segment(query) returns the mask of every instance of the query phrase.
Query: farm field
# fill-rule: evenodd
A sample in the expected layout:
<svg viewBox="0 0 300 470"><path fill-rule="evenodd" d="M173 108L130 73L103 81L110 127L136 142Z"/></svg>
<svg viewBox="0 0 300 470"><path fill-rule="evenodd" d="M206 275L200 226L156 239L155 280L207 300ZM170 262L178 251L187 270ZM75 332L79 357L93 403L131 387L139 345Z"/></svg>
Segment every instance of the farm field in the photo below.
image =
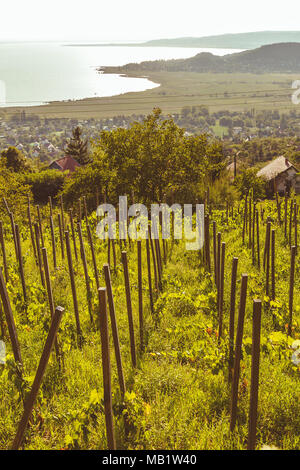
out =
<svg viewBox="0 0 300 470"><path fill-rule="evenodd" d="M152 82L161 83L159 87L144 92L132 93L106 98L92 98L78 101L56 102L43 106L35 106L28 108L5 108L4 113L5 118L24 110L29 114L35 114L41 117L52 117L71 118L75 116L79 119L98 118L108 118L118 115L129 116L135 114L148 114L155 107L161 107L163 114L179 113L184 106L197 106L204 105L212 112L225 109L229 111L243 111L252 109L259 110L277 110L283 113L296 108L291 99L293 92L292 83L300 77L296 74L286 74L280 73L274 74L222 73L163 72L151 72L146 75ZM141 72L130 72L127 76L139 77Z"/></svg>
<svg viewBox="0 0 300 470"><path fill-rule="evenodd" d="M6 346L6 363L0 366L0 449L7 449L12 446L32 386L51 323L51 308L61 306L64 310L57 335L57 343L50 356L24 435L19 441L19 449L106 449L114 444L117 449L204 449L211 450L246 449L249 444L249 414L251 381L253 300L261 299L260 356L257 423L255 448L270 446L282 449L300 449L299 359L300 337L300 306L299 255L292 257L298 243L299 201L280 200L280 213L275 201L252 202L249 198L231 207L216 208L206 200L206 225L210 231L202 251L186 251L184 240L171 240L147 245L145 240L125 243L101 241L96 236L96 214L84 215L76 202L71 213L58 204L51 213L50 204L36 208L33 204L15 209L14 221L4 211L0 228L1 248L1 334ZM105 318L102 289L99 300L97 287L108 287L102 267L110 265L111 280L120 350L116 349L116 332L114 319L107 305L111 379L111 397L103 376ZM11 344L12 333L7 324L7 297L10 304L23 365L17 365ZM123 251L127 252L134 329L129 330L128 302L124 280L124 256ZM232 265L237 256L236 295L232 296ZM247 282L244 324L239 295ZM49 284L53 291L53 304L49 299ZM244 325L242 335L237 335L238 326ZM135 341L135 362L132 338L133 330ZM113 436L107 420L113 423ZM50 275L47 284L47 259ZM33 231L31 239L29 213ZM112 415L108 414L112 400ZM235 318L233 330L230 319Z"/></svg>

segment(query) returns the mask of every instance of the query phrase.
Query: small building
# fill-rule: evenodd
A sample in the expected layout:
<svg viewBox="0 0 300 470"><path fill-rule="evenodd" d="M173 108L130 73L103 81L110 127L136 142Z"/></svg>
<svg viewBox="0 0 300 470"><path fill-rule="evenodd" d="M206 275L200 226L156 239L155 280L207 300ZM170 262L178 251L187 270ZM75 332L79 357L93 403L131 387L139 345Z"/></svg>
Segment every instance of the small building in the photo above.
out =
<svg viewBox="0 0 300 470"><path fill-rule="evenodd" d="M281 195L284 195L286 192L289 193L291 189L294 189L296 193L300 193L300 176L299 171L287 158L283 156L279 156L274 160L258 171L257 176L265 179L267 183L267 193L272 194L277 192Z"/></svg>
<svg viewBox="0 0 300 470"><path fill-rule="evenodd" d="M53 144L49 144L47 147L47 151L51 154L57 153L57 150Z"/></svg>
<svg viewBox="0 0 300 470"><path fill-rule="evenodd" d="M82 166L77 162L77 161L70 156L66 156L54 161L49 165L49 169L54 169L62 171L69 171L69 173L73 173L77 168Z"/></svg>

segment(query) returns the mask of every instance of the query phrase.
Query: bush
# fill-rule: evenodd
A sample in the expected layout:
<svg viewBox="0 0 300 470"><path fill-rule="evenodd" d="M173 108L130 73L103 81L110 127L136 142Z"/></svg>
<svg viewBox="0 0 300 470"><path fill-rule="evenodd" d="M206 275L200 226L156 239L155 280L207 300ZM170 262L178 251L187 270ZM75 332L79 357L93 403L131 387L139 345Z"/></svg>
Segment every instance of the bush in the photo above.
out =
<svg viewBox="0 0 300 470"><path fill-rule="evenodd" d="M79 168L73 173L72 178L67 178L65 181L62 194L67 207L72 207L78 200L84 196L86 197L87 207L89 211L96 209L96 198L97 190L100 196L105 192L105 185L103 173L103 169L96 158L94 162Z"/></svg>
<svg viewBox="0 0 300 470"><path fill-rule="evenodd" d="M24 180L25 184L29 185L31 189L34 198L34 202L39 203L47 203L48 197L55 198L59 192L62 188L65 180L65 175L60 171L51 169L39 172L25 175Z"/></svg>
<svg viewBox="0 0 300 470"><path fill-rule="evenodd" d="M238 198L238 193L237 189L233 186L228 177L224 176L216 180L213 185L210 186L210 201L217 206L225 206L227 201L232 206Z"/></svg>
<svg viewBox="0 0 300 470"><path fill-rule="evenodd" d="M242 197L243 196L247 195L252 189L253 193L253 198L256 200L265 198L266 194L266 181L261 178L256 176L257 172L256 168L248 168L250 169L245 169L242 173L238 175L235 181L235 184L239 191Z"/></svg>
<svg viewBox="0 0 300 470"><path fill-rule="evenodd" d="M0 166L0 185L1 203L3 198L5 198L8 204L9 209L14 213L14 216L18 216L20 214L24 214L24 211L27 204L27 197L31 197L30 187L25 183L20 175ZM7 214L4 204L2 202L0 210L1 218L5 214Z"/></svg>

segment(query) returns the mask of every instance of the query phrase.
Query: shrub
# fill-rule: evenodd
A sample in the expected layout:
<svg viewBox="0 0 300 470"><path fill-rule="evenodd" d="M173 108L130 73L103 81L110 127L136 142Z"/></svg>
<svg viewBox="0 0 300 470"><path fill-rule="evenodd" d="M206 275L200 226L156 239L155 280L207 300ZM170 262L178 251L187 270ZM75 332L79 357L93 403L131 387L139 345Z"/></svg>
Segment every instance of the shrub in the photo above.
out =
<svg viewBox="0 0 300 470"><path fill-rule="evenodd" d="M54 199L62 188L65 179L65 175L60 171L54 170L50 169L52 170L47 170L36 173L28 174L24 176L24 182L29 185L33 194L34 200L37 203L47 203L49 195Z"/></svg>
<svg viewBox="0 0 300 470"><path fill-rule="evenodd" d="M250 169L245 169L242 173L238 175L235 181L235 184L239 191L242 197L247 194L253 189L253 197L255 200L264 198L266 195L266 185L265 181L261 178L256 176L257 170L254 168L248 168Z"/></svg>

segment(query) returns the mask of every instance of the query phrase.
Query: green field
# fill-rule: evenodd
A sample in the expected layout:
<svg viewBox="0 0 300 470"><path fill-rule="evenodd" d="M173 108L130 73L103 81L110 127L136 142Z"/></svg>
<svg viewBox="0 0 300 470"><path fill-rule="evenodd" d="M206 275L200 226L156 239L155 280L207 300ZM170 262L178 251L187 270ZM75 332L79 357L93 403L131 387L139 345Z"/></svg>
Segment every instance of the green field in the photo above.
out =
<svg viewBox="0 0 300 470"><path fill-rule="evenodd" d="M292 92L292 83L300 77L295 74L250 74L242 73L224 74L177 72L159 72L147 74L149 79L161 85L157 88L143 92L134 92L107 98L95 98L66 102L54 102L45 106L24 108L27 114L34 114L47 117L84 118L104 118L118 115L149 114L154 107L160 107L164 114L179 113L184 106L194 106L205 105L211 113L219 110L240 111L252 109L261 110L265 109L287 111L296 108L291 100ZM7 108L3 113L7 116L20 112L23 108ZM132 73L131 77L140 75Z"/></svg>

